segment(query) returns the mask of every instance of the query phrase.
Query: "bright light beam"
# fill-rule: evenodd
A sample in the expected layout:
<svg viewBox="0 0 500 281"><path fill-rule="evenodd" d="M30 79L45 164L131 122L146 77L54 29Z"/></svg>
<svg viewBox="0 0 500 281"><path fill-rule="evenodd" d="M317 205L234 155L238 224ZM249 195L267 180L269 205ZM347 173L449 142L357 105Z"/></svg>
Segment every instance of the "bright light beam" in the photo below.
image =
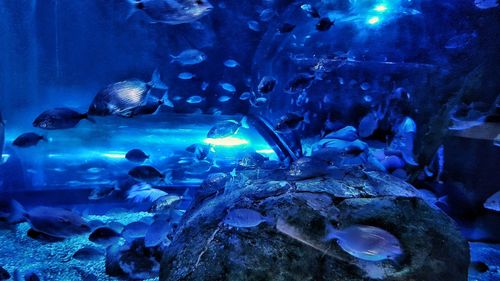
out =
<svg viewBox="0 0 500 281"><path fill-rule="evenodd" d="M216 146L236 146L249 144L248 140L232 137L228 137L224 138L207 138L202 142Z"/></svg>
<svg viewBox="0 0 500 281"><path fill-rule="evenodd" d="M388 9L386 5L382 4L380 4L376 6L375 5L374 10L381 13L387 11L387 9Z"/></svg>
<svg viewBox="0 0 500 281"><path fill-rule="evenodd" d="M373 25L374 25L380 22L380 18L376 16L372 17L368 19L368 24Z"/></svg>

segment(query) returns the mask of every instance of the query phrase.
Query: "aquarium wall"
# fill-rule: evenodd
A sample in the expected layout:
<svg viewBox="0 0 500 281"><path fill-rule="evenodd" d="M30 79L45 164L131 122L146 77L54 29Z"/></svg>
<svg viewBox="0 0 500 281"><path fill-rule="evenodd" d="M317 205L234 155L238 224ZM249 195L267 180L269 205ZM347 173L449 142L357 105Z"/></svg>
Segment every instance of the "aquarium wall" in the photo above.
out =
<svg viewBox="0 0 500 281"><path fill-rule="evenodd" d="M497 75L500 62L500 3L496 0L321 0L313 1L271 0L241 1L203 0L118 0L96 1L46 0L5 0L0 2L0 239L0 280L171 280L499 280L499 250L500 82Z"/></svg>

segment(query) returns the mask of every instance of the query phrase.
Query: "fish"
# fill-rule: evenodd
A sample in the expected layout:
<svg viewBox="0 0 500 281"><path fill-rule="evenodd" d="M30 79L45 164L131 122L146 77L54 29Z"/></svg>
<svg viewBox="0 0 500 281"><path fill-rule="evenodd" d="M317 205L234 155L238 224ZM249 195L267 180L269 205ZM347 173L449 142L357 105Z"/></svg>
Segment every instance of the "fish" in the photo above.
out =
<svg viewBox="0 0 500 281"><path fill-rule="evenodd" d="M174 104L169 100L168 95L168 89L164 94L162 98L159 99L155 97L149 96L145 104L137 107L131 110L130 114L126 117L133 117L142 115L146 115L155 114L158 110L160 106L166 106L172 108L174 107Z"/></svg>
<svg viewBox="0 0 500 281"><path fill-rule="evenodd" d="M131 6L129 17L137 11L141 11L145 13L152 23L163 23L171 25L177 25L185 23L192 23L207 15L212 11L213 7L208 0L127 0Z"/></svg>
<svg viewBox="0 0 500 281"><path fill-rule="evenodd" d="M323 18L321 18L315 26L316 30L321 31L328 31L334 24L334 22L332 21L327 17Z"/></svg>
<svg viewBox="0 0 500 281"><path fill-rule="evenodd" d="M346 126L346 127L330 133L324 136L323 138L326 139L336 139L348 141L354 141L358 139L358 134L356 129L352 126Z"/></svg>
<svg viewBox="0 0 500 281"><path fill-rule="evenodd" d="M327 224L327 234L325 238L325 242L336 238L338 244L344 251L353 256L360 259L370 261L379 261L389 259L395 260L403 254L403 250L399 241L394 235L380 228L366 225L353 225L339 230L334 228L329 224Z"/></svg>
<svg viewBox="0 0 500 281"><path fill-rule="evenodd" d="M278 132L285 133L290 132L298 128L302 121L305 121L304 117L296 114L294 113L286 113L286 114L280 117L279 121L275 124L274 129Z"/></svg>
<svg viewBox="0 0 500 281"><path fill-rule="evenodd" d="M99 200L105 198L109 196L119 189L114 186L100 186L98 187L93 189L89 195L88 198L90 200Z"/></svg>
<svg viewBox="0 0 500 281"><path fill-rule="evenodd" d="M150 225L144 222L140 221L138 221L127 224L121 233L122 237L123 237L128 240L131 240L144 237L150 226Z"/></svg>
<svg viewBox="0 0 500 281"><path fill-rule="evenodd" d="M33 126L39 128L47 130L54 130L74 128L81 120L86 119L92 123L96 123L93 119L89 117L88 113L80 113L68 108L55 108L43 112L32 122Z"/></svg>
<svg viewBox="0 0 500 281"><path fill-rule="evenodd" d="M263 22L267 22L271 20L276 14L276 13L273 9L269 8L261 11L259 15L259 19Z"/></svg>
<svg viewBox="0 0 500 281"><path fill-rule="evenodd" d="M228 101L232 98L231 97L227 96L220 96L218 99L219 102L223 103Z"/></svg>
<svg viewBox="0 0 500 281"><path fill-rule="evenodd" d="M232 93L236 92L236 88L232 84L225 82L220 82L219 84L221 88L228 92Z"/></svg>
<svg viewBox="0 0 500 281"><path fill-rule="evenodd" d="M147 104L151 89L168 90L168 88L163 81L161 81L159 69L157 69L153 72L151 82L145 82L137 79L127 80L111 84L98 92L92 101L89 107L88 114L96 116L105 116L114 115L124 117L130 117L134 109Z"/></svg>
<svg viewBox="0 0 500 281"><path fill-rule="evenodd" d="M169 194L162 196L155 200L153 202L151 206L148 211L152 213L157 213L165 211L171 207L175 203L180 201L184 197L174 194Z"/></svg>
<svg viewBox="0 0 500 281"><path fill-rule="evenodd" d="M127 193L127 199L131 200L136 203L138 203L146 201L153 202L164 196L168 195L166 192L159 189L154 188L150 185L146 183L140 183L131 187L131 188Z"/></svg>
<svg viewBox="0 0 500 281"><path fill-rule="evenodd" d="M257 168L262 167L265 162L266 161L270 159L267 157L265 157L260 154L256 152L249 152L244 155L243 158L238 161L238 166L247 169L253 169Z"/></svg>
<svg viewBox="0 0 500 281"><path fill-rule="evenodd" d="M210 84L208 82L204 81L204 83L203 81L200 87L202 91L206 91L208 87Z"/></svg>
<svg viewBox="0 0 500 281"><path fill-rule="evenodd" d="M475 0L474 3L477 8L482 9L489 9L493 8L498 7L499 4L498 0Z"/></svg>
<svg viewBox="0 0 500 281"><path fill-rule="evenodd" d="M259 225L264 222L272 224L272 220L264 216L260 213L254 210L245 208L238 208L236 209L231 209L228 213L223 220L223 223L230 226L240 228L245 228L254 227Z"/></svg>
<svg viewBox="0 0 500 281"><path fill-rule="evenodd" d="M214 165L215 162L211 162L207 160L200 160L202 161L197 161L191 162L189 166L185 167L184 169L185 174L192 175L201 175L206 173L209 172Z"/></svg>
<svg viewBox="0 0 500 281"><path fill-rule="evenodd" d="M207 138L223 138L231 136L237 133L238 131L241 127L245 128L249 128L247 121L247 117L245 116L239 122L234 120L227 120L219 122L211 128L207 134Z"/></svg>
<svg viewBox="0 0 500 281"><path fill-rule="evenodd" d="M241 100L247 100L253 97L252 93L248 92L245 92L241 94L239 98Z"/></svg>
<svg viewBox="0 0 500 281"><path fill-rule="evenodd" d="M96 229L89 235L88 240L97 244L99 244L107 246L114 244L119 240L121 236L118 232L113 229L109 227L100 227Z"/></svg>
<svg viewBox="0 0 500 281"><path fill-rule="evenodd" d="M483 207L486 209L491 210L498 212L500 212L500 191L498 191L492 195L483 203Z"/></svg>
<svg viewBox="0 0 500 281"><path fill-rule="evenodd" d="M370 89L370 84L368 82L364 82L360 84L360 86L361 90L366 91Z"/></svg>
<svg viewBox="0 0 500 281"><path fill-rule="evenodd" d="M229 60L224 61L224 65L229 68L234 68L240 66L240 64L236 61L232 59L227 59Z"/></svg>
<svg viewBox="0 0 500 281"><path fill-rule="evenodd" d="M154 247L159 245L163 242L169 242L167 235L173 231L171 224L168 221L159 219L161 220L156 220L150 225L145 234L144 238L144 242L146 247Z"/></svg>
<svg viewBox="0 0 500 281"><path fill-rule="evenodd" d="M12 144L15 146L23 148L31 147L37 145L40 140L48 141L45 137L32 132L28 132L30 133L25 133L19 136L14 140Z"/></svg>
<svg viewBox="0 0 500 281"><path fill-rule="evenodd" d="M300 93L306 90L311 87L313 82L316 78L316 76L308 73L298 73L288 81L285 87L284 91L289 94L295 94Z"/></svg>
<svg viewBox="0 0 500 281"><path fill-rule="evenodd" d="M371 136L375 131L378 127L379 117L376 112L372 111L371 111L361 119L358 128L360 138L361 137L365 138Z"/></svg>
<svg viewBox="0 0 500 281"><path fill-rule="evenodd" d="M310 17L315 18L320 18L320 15L317 9L310 4L304 4L299 7Z"/></svg>
<svg viewBox="0 0 500 281"><path fill-rule="evenodd" d="M256 98L255 101L250 100L250 104L254 107L258 108L261 107L267 103L268 99L264 97L258 97L260 98Z"/></svg>
<svg viewBox="0 0 500 281"><path fill-rule="evenodd" d="M186 101L187 103L194 104L201 103L204 99L203 97L199 96L193 96L189 97Z"/></svg>
<svg viewBox="0 0 500 281"><path fill-rule="evenodd" d="M151 166L145 165L143 166L138 166L131 169L128 173L131 177L139 181L146 182L152 182L163 181L167 182L169 179L169 174L166 173L164 174L160 172L155 168Z"/></svg>
<svg viewBox="0 0 500 281"><path fill-rule="evenodd" d="M141 163L150 158L150 156L146 154L146 153L139 149L133 149L129 151L128 151L125 156L126 159L132 162Z"/></svg>
<svg viewBox="0 0 500 281"><path fill-rule="evenodd" d="M260 25L257 21L251 20L252 21L248 21L247 24L248 28L253 31L258 32L260 31Z"/></svg>
<svg viewBox="0 0 500 281"><path fill-rule="evenodd" d="M291 32L295 29L296 25L285 22L286 23L282 23L279 27L278 25L277 30L279 33L287 33Z"/></svg>
<svg viewBox="0 0 500 281"><path fill-rule="evenodd" d="M37 232L45 234L51 237L64 239L73 235L77 235L85 233L91 230L86 221L79 215L74 212L62 208L39 206L27 211L19 204L16 204L14 212L27 219L32 229Z"/></svg>
<svg viewBox="0 0 500 281"><path fill-rule="evenodd" d="M209 145L199 144L192 144L186 148L186 152L187 151L194 154L197 160L202 160L206 159L210 151L210 147Z"/></svg>
<svg viewBox="0 0 500 281"><path fill-rule="evenodd" d="M183 72L178 74L178 78L184 80L189 80L195 77L196 76L192 73L188 72Z"/></svg>
<svg viewBox="0 0 500 281"><path fill-rule="evenodd" d="M4 163L3 162L3 152L5 141L5 123L2 116L2 114L0 111L0 164Z"/></svg>
<svg viewBox="0 0 500 281"><path fill-rule="evenodd" d="M94 260L99 259L104 257L104 253L106 253L102 249L90 246L85 247L81 248L74 253L72 257L73 259L85 261L90 260Z"/></svg>
<svg viewBox="0 0 500 281"><path fill-rule="evenodd" d="M199 50L195 49L188 49L183 51L179 54L177 56L171 55L172 61L171 59L171 63L175 63L174 62L178 63L182 65L195 65L201 63L207 59L207 58L206 54Z"/></svg>
<svg viewBox="0 0 500 281"><path fill-rule="evenodd" d="M466 47L471 45L473 41L477 36L477 34L473 32L474 33L466 33L457 35L450 38L446 43L444 47L444 48L449 49L462 49Z"/></svg>
<svg viewBox="0 0 500 281"><path fill-rule="evenodd" d="M258 87L258 92L262 94L266 94L271 93L274 89L277 83L277 81L274 77L268 76L264 76L260 81Z"/></svg>

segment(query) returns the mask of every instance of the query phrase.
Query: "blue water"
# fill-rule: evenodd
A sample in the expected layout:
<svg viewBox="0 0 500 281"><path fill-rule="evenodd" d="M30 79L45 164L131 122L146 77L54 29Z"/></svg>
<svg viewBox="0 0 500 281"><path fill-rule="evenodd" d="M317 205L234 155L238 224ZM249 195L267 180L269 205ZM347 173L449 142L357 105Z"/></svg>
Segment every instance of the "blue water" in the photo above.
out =
<svg viewBox="0 0 500 281"><path fill-rule="evenodd" d="M0 3L0 117L5 121L0 166L0 192L3 198L14 198L27 208L42 205L70 208L86 215L105 216L108 211L118 208L137 212L137 217L125 219L126 223L146 216L147 204L134 204L127 200L127 190L136 183L127 173L138 165L124 158L129 149L140 148L151 157L141 165L149 165L170 176L169 181L153 184L157 188L175 195L192 194L211 173L222 172L234 176L246 156L256 152L267 160L265 165L282 168L301 157L314 155L325 136L347 126L353 125L370 155L377 159L380 169L404 179L429 195L427 199L456 220L465 237L471 241L499 244L498 210L484 204L499 188L500 85L498 80L500 21L498 2L475 0L328 0L301 2L282 0L236 1L211 1L212 10L188 23L172 24L157 22L147 12L138 10L126 0L90 1L51 0L6 0ZM32 127L33 120L45 110L64 106L84 114L97 93L108 85L133 78L148 82L156 69L167 86L170 106L162 105L155 114L126 118L118 116L94 117L95 123L83 120L74 128L50 131ZM250 125L241 127L228 138L212 139L206 133L220 121L241 122L246 115ZM36 132L47 139L28 149L16 147L11 143L25 132ZM198 63L184 66L171 58L188 49L198 49L206 57ZM288 112L304 118L291 132L277 132L275 125ZM115 186L120 191L97 202L88 199L89 191ZM193 144L210 146L209 157L194 160L186 148ZM268 93L261 90L263 78L273 80L275 84ZM184 211L193 197L186 196L177 211ZM321 18L329 20L332 25L323 30L318 27ZM356 165L368 159L361 157L341 162ZM351 144L335 143L342 150ZM386 151L393 149L400 153L392 156ZM14 241L21 234L7 234Z"/></svg>

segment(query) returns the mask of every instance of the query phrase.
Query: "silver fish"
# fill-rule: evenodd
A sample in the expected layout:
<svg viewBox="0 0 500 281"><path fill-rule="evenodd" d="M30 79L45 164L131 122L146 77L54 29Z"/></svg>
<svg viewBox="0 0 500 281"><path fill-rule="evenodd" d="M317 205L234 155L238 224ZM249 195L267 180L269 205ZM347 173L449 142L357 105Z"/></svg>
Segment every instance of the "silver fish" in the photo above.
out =
<svg viewBox="0 0 500 281"><path fill-rule="evenodd" d="M241 121L240 122L233 120L228 120L222 121L218 123L211 128L207 134L207 138L223 138L231 136L237 133L240 127L247 128L249 128L247 122L247 117L243 117Z"/></svg>
<svg viewBox="0 0 500 281"><path fill-rule="evenodd" d="M234 68L240 65L238 62L232 59L227 59L229 60L224 61L224 65L229 68Z"/></svg>
<svg viewBox="0 0 500 281"><path fill-rule="evenodd" d="M138 221L127 224L121 233L122 237L126 238L127 239L132 239L144 237L150 225L146 223L141 221Z"/></svg>
<svg viewBox="0 0 500 281"><path fill-rule="evenodd" d="M395 259L403 254L403 252L399 240L390 233L380 228L366 225L352 225L346 228L338 230L333 228L331 225L327 225L327 230L326 241L336 239L339 246L348 253L353 256L363 260L374 261L379 261L387 259Z"/></svg>
<svg viewBox="0 0 500 281"><path fill-rule="evenodd" d="M111 84L99 92L94 98L89 108L88 114L91 115L103 116L114 115L130 118L135 108L146 105L151 89L158 89L167 90L167 86L160 80L160 75L158 70L155 70L152 76L152 80L150 82L146 82L136 79L123 81Z"/></svg>
<svg viewBox="0 0 500 281"><path fill-rule="evenodd" d="M172 61L171 59L171 63L177 62L178 63L182 65L195 65L200 63L206 60L208 58L207 57L203 52L196 49L188 49L183 51L178 55L177 56L171 55Z"/></svg>
<svg viewBox="0 0 500 281"><path fill-rule="evenodd" d="M60 208L49 207L45 207L37 207L27 212L23 213L24 217L28 220L31 226L35 231L43 233L53 237L64 238L74 235L81 234L90 231L90 228L83 218L82 218L77 214L71 211Z"/></svg>
<svg viewBox="0 0 500 281"><path fill-rule="evenodd" d="M203 97L199 96L192 96L187 99L186 100L187 103L194 104L201 103L204 99Z"/></svg>
<svg viewBox="0 0 500 281"><path fill-rule="evenodd" d="M235 227L242 228L254 227L264 222L268 222L271 223L271 219L267 218L258 212L251 209L242 208L240 209L231 209L224 219L224 224Z"/></svg>
<svg viewBox="0 0 500 281"><path fill-rule="evenodd" d="M213 8L213 7L208 0L128 0L132 7L131 15L136 11L143 11L150 19L154 23L164 23L172 25L176 25L184 23L191 23L201 18L209 13Z"/></svg>

